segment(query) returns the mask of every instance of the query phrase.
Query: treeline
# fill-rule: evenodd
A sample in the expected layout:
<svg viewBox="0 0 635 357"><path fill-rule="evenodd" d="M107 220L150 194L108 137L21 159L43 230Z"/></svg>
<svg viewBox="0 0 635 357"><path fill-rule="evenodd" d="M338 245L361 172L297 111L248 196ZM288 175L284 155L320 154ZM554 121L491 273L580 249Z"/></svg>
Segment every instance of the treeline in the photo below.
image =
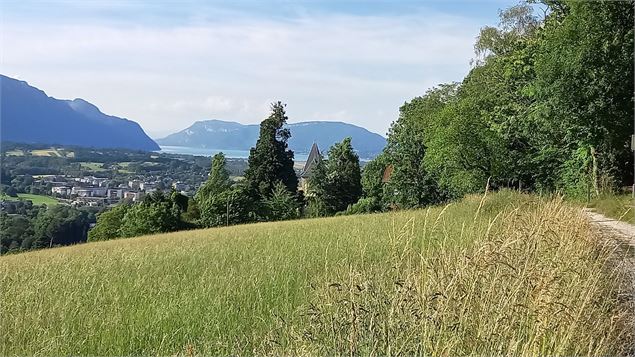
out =
<svg viewBox="0 0 635 357"><path fill-rule="evenodd" d="M7 201L2 203L2 212L0 212L0 254L18 252L86 242L90 224L95 222L95 211L89 208L79 209L63 205L48 206L44 205L33 205L31 201Z"/></svg>
<svg viewBox="0 0 635 357"><path fill-rule="evenodd" d="M251 151L243 182L234 182L229 179L224 156L220 154L214 157L208 180L186 206L164 201L161 210L181 222L166 226L137 223L130 225L145 228L132 232L124 228L133 217L143 217L143 208L122 208L101 215L91 237L105 240L97 232L117 232L118 236L174 230L178 227L210 227L251 222L382 211L392 209L421 207L450 200L486 189L510 188L539 193L561 192L571 197L589 197L617 189L633 182L632 159L629 142L633 127L633 2L590 2L549 0L539 15L530 4L517 5L501 12L499 27L483 27L476 41L473 68L461 83L442 84L402 105L399 118L391 125L386 149L361 171L358 158L347 139L331 147L326 158L320 158L315 166L305 192L298 190L298 178L293 168L293 153L286 145L291 133L283 127L287 119L283 104L273 104L271 116L261 123L259 140ZM111 221L112 227L102 228L106 223ZM153 222L173 222L167 219Z"/></svg>
<svg viewBox="0 0 635 357"><path fill-rule="evenodd" d="M294 152L287 147L291 132L284 126L288 119L283 104L278 102L273 104L271 115L261 123L259 138L255 146L251 150L243 181L231 180L226 160L222 153L214 155L208 178L192 199L175 192L168 194L156 192L146 197L142 203L133 205L120 205L98 216L97 224L89 233L89 241L96 241L202 227L212 227L252 222L272 221L329 215L345 210L359 199L362 193L359 158L352 148L350 137L330 148L327 159L319 157L315 165L307 197L299 187L298 177L294 169Z"/></svg>
<svg viewBox="0 0 635 357"><path fill-rule="evenodd" d="M474 67L461 83L443 84L401 106L399 119L392 124L385 151L365 169L365 196L379 209L391 206L402 207L424 206L483 190L488 182L492 188L510 187L533 192L560 192L570 196L583 198L618 189L633 182L633 164L629 141L633 126L633 1L545 1L540 18L529 4L515 6L501 12L499 27L483 27L476 41ZM387 167L392 172L389 182L383 186L381 178Z"/></svg>

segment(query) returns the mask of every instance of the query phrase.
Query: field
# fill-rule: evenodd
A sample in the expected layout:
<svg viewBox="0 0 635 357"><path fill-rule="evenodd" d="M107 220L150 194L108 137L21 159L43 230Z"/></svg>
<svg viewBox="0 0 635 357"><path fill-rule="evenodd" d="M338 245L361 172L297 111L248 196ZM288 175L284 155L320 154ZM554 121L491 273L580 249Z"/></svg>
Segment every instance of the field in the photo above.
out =
<svg viewBox="0 0 635 357"><path fill-rule="evenodd" d="M623 195L606 195L594 200L590 206L594 208L598 212L606 216L627 222L635 225L635 202L630 194L625 194Z"/></svg>
<svg viewBox="0 0 635 357"><path fill-rule="evenodd" d="M106 169L102 167L103 165L103 163L93 162L80 162L81 167L84 169L91 170L89 171L97 172L106 171Z"/></svg>
<svg viewBox="0 0 635 357"><path fill-rule="evenodd" d="M33 202L33 204L38 205L45 204L50 205L54 205L59 204L57 200L53 198L48 196L31 194L18 193L18 197L2 196L2 200L8 201L29 200Z"/></svg>
<svg viewBox="0 0 635 357"><path fill-rule="evenodd" d="M0 355L264 355L464 355L624 355L632 342L631 308L616 298L626 284L618 262L612 259L615 247L595 236L577 206L505 192L483 198L474 196L448 206L415 211L255 224L175 233L78 245L0 257Z"/></svg>
<svg viewBox="0 0 635 357"><path fill-rule="evenodd" d="M61 157L66 157L71 158L75 156L75 152L59 148L54 148L52 147L47 149L40 149L26 150L18 149L7 151L6 154L8 156L25 156L27 153L33 156L38 156Z"/></svg>
<svg viewBox="0 0 635 357"><path fill-rule="evenodd" d="M7 151L6 154L8 156L25 156L24 151L20 150L9 150L11 151Z"/></svg>

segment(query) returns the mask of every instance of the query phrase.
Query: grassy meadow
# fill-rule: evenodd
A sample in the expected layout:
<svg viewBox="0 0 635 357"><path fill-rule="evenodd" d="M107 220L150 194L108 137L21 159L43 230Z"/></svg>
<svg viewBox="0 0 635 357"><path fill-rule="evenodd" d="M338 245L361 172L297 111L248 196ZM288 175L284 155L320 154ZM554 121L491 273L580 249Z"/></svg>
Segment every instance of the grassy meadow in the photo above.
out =
<svg viewBox="0 0 635 357"><path fill-rule="evenodd" d="M35 205L47 204L48 205L54 205L59 204L57 200L49 196L40 195L32 194L18 193L17 196L19 197L12 197L5 195L0 196L1 200L10 201L26 200L30 200Z"/></svg>
<svg viewBox="0 0 635 357"><path fill-rule="evenodd" d="M474 196L455 204L423 210L256 224L182 232L65 247L0 257L0 355L245 355L260 354L297 355L457 355L461 354L602 355L625 354L632 343L632 308L617 298L625 284L619 260L612 259L616 247L596 237L576 207L558 200L546 201L505 191L482 198Z"/></svg>
<svg viewBox="0 0 635 357"><path fill-rule="evenodd" d="M106 171L106 169L102 167L104 163L92 162L80 162L81 168L85 170L89 170L95 172L99 172Z"/></svg>
<svg viewBox="0 0 635 357"><path fill-rule="evenodd" d="M16 149L7 151L6 154L8 156L24 156L28 154L34 156L62 157L67 157L71 158L75 156L75 154L73 151L69 151L64 149L51 147L47 149L38 149L28 150Z"/></svg>

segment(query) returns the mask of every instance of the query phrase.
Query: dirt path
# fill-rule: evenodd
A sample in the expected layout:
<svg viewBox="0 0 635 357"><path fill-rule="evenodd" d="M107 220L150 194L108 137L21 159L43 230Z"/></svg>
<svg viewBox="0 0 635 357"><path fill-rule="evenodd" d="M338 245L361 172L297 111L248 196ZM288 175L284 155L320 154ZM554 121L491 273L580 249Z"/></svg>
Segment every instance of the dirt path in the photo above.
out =
<svg viewBox="0 0 635 357"><path fill-rule="evenodd" d="M635 226L628 223L612 219L588 209L584 209L585 214L589 217L590 222L598 227L601 232L609 234L621 240L625 244L629 245L635 248Z"/></svg>
<svg viewBox="0 0 635 357"><path fill-rule="evenodd" d="M617 258L625 259L625 266L630 276L631 287L619 294L624 297L626 301L630 301L629 305L634 306L635 302L635 226L630 224L607 217L590 209L584 209L583 211L593 225L596 226L602 236L613 240L624 249L625 254ZM635 345L629 355L635 356ZM633 321L633 328L635 331L635 321Z"/></svg>

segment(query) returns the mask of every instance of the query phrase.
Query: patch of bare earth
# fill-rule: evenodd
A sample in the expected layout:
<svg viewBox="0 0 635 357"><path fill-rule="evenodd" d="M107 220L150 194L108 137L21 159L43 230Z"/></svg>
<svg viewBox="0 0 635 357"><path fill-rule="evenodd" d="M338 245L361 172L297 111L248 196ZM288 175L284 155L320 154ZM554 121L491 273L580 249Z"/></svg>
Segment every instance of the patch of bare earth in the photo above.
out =
<svg viewBox="0 0 635 357"><path fill-rule="evenodd" d="M599 232L602 237L608 239L617 245L615 254L617 266L621 266L627 269L628 275L631 283L629 284L630 290L622 292L622 297L626 303L634 307L635 303L635 226L628 223L607 217L588 208L583 210L584 213L588 218L591 223ZM633 323L633 329L635 329L635 320ZM632 350L635 352L635 345Z"/></svg>

